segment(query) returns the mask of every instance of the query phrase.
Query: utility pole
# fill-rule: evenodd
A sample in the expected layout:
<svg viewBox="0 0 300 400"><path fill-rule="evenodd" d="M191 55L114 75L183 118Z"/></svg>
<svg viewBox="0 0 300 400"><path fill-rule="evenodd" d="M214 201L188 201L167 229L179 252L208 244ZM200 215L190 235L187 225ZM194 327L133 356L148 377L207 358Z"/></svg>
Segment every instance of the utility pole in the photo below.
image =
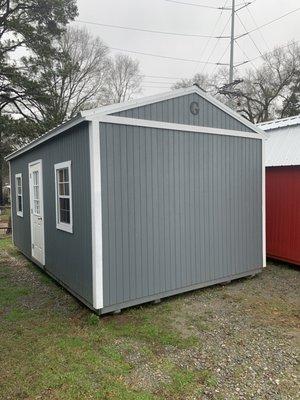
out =
<svg viewBox="0 0 300 400"><path fill-rule="evenodd" d="M235 27L235 0L232 0L232 7L231 26L231 37L230 60L229 79L229 84L232 84L233 82L234 62L234 47L235 31L234 33Z"/></svg>

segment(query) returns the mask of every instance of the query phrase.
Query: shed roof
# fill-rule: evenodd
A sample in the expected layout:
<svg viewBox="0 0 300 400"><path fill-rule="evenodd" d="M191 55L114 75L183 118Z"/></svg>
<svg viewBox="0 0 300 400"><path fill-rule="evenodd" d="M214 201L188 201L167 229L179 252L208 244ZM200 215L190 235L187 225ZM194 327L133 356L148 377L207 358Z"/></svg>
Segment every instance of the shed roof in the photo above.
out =
<svg viewBox="0 0 300 400"><path fill-rule="evenodd" d="M78 124L84 121L89 121L124 110L128 110L133 108L166 100L186 95L193 93L197 94L209 102L214 105L245 125L249 127L252 131L263 135L263 131L260 128L244 118L239 114L222 103L198 87L198 85L194 85L190 87L179 89L142 98L125 102L101 107L80 112L77 116L57 127L53 129L31 142L7 156L5 159L10 160L57 135Z"/></svg>
<svg viewBox="0 0 300 400"><path fill-rule="evenodd" d="M262 129L268 132L265 148L266 152L266 166L287 166L300 165L300 115L291 117L267 122L259 124L257 125Z"/></svg>

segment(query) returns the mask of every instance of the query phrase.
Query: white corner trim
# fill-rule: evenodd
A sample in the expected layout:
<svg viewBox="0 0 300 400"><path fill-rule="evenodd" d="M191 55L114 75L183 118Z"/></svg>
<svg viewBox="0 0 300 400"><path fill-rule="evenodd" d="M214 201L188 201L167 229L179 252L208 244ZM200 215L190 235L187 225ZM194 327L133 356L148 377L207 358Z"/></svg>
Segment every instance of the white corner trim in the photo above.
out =
<svg viewBox="0 0 300 400"><path fill-rule="evenodd" d="M97 310L103 308L103 271L102 248L102 210L101 187L101 174L100 141L99 121L95 120L92 120L89 125L89 137L90 159L91 196L92 242L92 266L93 288L93 308Z"/></svg>
<svg viewBox="0 0 300 400"><path fill-rule="evenodd" d="M191 132L209 134L221 135L241 137L263 140L264 138L261 134L250 132L223 129L207 127L198 126L194 125L188 125L172 123L150 120L136 119L124 117L102 115L98 117L98 122L110 123L124 125L146 127L159 129L178 130L176 131Z"/></svg>
<svg viewBox="0 0 300 400"><path fill-rule="evenodd" d="M22 173L19 173L15 174L15 191L16 209L16 215L20 217L23 217L23 211L24 213L23 204L23 182ZM17 179L20 179L21 181L21 205L22 211L19 211L18 208L18 190Z"/></svg>
<svg viewBox="0 0 300 400"><path fill-rule="evenodd" d="M71 165L72 165L71 161L66 161L60 163L54 164L55 189L55 198L56 220L56 228L63 231L70 233L73 233L73 209L72 188L72 176ZM65 223L59 221L58 199L58 195L57 186L58 185L57 178L57 170L61 169L63 168L68 168L69 174L69 188L70 210L70 222L69 224Z"/></svg>
<svg viewBox="0 0 300 400"><path fill-rule="evenodd" d="M266 265L266 190L265 177L266 173L265 158L265 142L266 141L262 140L262 249L263 255L262 253L263 259L263 266L265 269Z"/></svg>

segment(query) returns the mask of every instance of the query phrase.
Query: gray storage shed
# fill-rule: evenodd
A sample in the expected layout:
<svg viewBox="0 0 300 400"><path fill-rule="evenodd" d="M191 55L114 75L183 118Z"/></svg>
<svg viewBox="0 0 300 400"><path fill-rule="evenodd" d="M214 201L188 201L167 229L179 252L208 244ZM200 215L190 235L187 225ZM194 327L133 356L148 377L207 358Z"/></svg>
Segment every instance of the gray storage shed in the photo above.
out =
<svg viewBox="0 0 300 400"><path fill-rule="evenodd" d="M92 309L101 314L187 291L257 273L265 264L264 203L263 132L227 107L195 86L121 104L86 111L8 156L11 177L13 236L14 243L23 253Z"/></svg>

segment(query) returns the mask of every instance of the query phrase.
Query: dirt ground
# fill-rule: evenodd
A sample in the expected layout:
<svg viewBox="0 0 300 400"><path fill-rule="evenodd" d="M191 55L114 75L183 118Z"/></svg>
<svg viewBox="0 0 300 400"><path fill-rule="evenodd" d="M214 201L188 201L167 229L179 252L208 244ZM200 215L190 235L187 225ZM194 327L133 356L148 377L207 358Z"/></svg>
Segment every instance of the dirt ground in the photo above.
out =
<svg viewBox="0 0 300 400"><path fill-rule="evenodd" d="M151 304L126 310L119 315L98 318L38 269L21 256L8 239L0 239L0 399L63 399L176 399L230 400L241 399L295 400L300 398L299 366L300 334L299 314L300 306L300 270L284 264L270 262L261 274L251 279L241 279L224 286L215 286L167 299L156 305Z"/></svg>

